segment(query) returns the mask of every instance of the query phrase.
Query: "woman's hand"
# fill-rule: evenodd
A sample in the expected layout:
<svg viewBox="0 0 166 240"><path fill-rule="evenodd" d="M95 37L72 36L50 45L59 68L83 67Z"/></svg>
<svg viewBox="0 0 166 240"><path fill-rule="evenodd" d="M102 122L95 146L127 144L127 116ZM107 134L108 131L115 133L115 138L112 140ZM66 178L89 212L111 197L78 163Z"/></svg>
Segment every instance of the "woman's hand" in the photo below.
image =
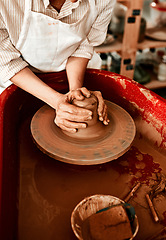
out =
<svg viewBox="0 0 166 240"><path fill-rule="evenodd" d="M56 111L56 115L55 122L60 128L69 132L75 132L80 128L86 128L87 126L85 122L85 121L93 119L92 118L92 112L89 110L75 106L71 104L74 99L81 100L82 100L86 97L90 97L91 93L85 88L81 88L79 89L70 91L69 93L60 96L57 102Z"/></svg>
<svg viewBox="0 0 166 240"><path fill-rule="evenodd" d="M101 92L97 91L90 91L88 90L84 87L74 90L71 91L64 95L61 95L58 101L56 109L56 114L55 123L62 129L71 132L75 132L80 128L85 128L88 126L84 122L88 120L92 119L92 112L89 110L78 107L71 104L74 99L81 100L82 100L86 97L88 98L90 97L92 93L97 97L98 101L98 110L99 120L103 122L107 126L109 122L107 114L107 106L105 103L101 94Z"/></svg>
<svg viewBox="0 0 166 240"><path fill-rule="evenodd" d="M81 100L85 99L83 98L85 97L89 98L91 95L91 94L95 95L98 101L98 110L99 120L103 122L106 125L108 125L109 121L107 111L107 106L104 101L104 100L100 91L90 91L84 87L80 88L76 89L78 90L73 90L68 93L69 102L70 101L72 102L73 99Z"/></svg>

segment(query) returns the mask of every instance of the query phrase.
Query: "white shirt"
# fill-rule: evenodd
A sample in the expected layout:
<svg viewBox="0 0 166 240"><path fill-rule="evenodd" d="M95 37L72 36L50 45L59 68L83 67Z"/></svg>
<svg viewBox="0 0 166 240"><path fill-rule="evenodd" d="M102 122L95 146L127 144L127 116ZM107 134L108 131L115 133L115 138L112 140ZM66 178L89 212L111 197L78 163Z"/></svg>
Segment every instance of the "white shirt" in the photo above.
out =
<svg viewBox="0 0 166 240"><path fill-rule="evenodd" d="M21 56L21 53L17 50L15 46L19 38L20 33L24 18L25 12L25 0L1 0L0 9L0 85L6 82L22 69L29 65ZM76 57L83 57L91 59L93 52L93 47L101 44L105 39L109 22L110 22L112 10L116 0L96 0L96 5L98 12L98 16L91 29L88 35L86 40L80 44L80 45L72 55ZM75 3L73 3L69 0L66 0L59 13L51 6L49 0L27 0L32 2L32 11L39 12L43 14L47 15L53 18L69 24L73 23L79 20L87 9L89 5L87 0L79 0Z"/></svg>

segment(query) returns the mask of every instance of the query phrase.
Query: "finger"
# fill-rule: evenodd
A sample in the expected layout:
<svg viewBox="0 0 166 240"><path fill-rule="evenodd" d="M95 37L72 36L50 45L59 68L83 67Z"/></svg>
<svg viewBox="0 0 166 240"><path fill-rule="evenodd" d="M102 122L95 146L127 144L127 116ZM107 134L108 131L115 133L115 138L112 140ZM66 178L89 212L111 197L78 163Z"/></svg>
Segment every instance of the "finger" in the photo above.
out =
<svg viewBox="0 0 166 240"><path fill-rule="evenodd" d="M71 133L74 133L78 130L76 129L69 128L65 126L60 124L59 126L56 124L58 127L62 128L61 129Z"/></svg>
<svg viewBox="0 0 166 240"><path fill-rule="evenodd" d="M104 104L104 100L100 91L94 91L93 94L97 97L98 101L98 115L101 117L103 117L103 113L105 102Z"/></svg>
<svg viewBox="0 0 166 240"><path fill-rule="evenodd" d="M56 114L57 118L59 118L68 119L69 121L82 122L90 120L92 120L92 116L90 115L86 115L72 114L68 112L65 112L60 110L57 112L57 116Z"/></svg>
<svg viewBox="0 0 166 240"><path fill-rule="evenodd" d="M81 129L81 128L83 129L87 127L87 124L86 123L76 122L69 121L68 119L64 119L62 118L60 119L56 118L55 121L56 124L61 128L65 127L73 129Z"/></svg>
<svg viewBox="0 0 166 240"><path fill-rule="evenodd" d="M107 107L104 103L102 111L102 116L100 113L99 119L100 121L104 121L105 115L107 111Z"/></svg>
<svg viewBox="0 0 166 240"><path fill-rule="evenodd" d="M69 92L68 96L68 100L69 98L71 102L73 99L82 100L84 99L84 95L82 93L80 89L76 89L78 90L73 90Z"/></svg>
<svg viewBox="0 0 166 240"><path fill-rule="evenodd" d="M88 116L92 116L92 111L91 111L87 109L81 108L74 105L70 104L66 102L67 103L63 103L59 105L59 109L57 109L65 112L68 112L72 114L77 115L77 114L80 115Z"/></svg>
<svg viewBox="0 0 166 240"><path fill-rule="evenodd" d="M88 98L91 96L91 93L87 88L83 87L80 89L83 95Z"/></svg>
<svg viewBox="0 0 166 240"><path fill-rule="evenodd" d="M74 98L78 100L83 100L85 98L84 95L83 95L81 90L79 89L78 89L74 91Z"/></svg>
<svg viewBox="0 0 166 240"><path fill-rule="evenodd" d="M99 101L98 108L98 115L103 118L104 105L104 101Z"/></svg>
<svg viewBox="0 0 166 240"><path fill-rule="evenodd" d="M105 120L105 118L107 114L107 105L105 103L103 111L103 117Z"/></svg>
<svg viewBox="0 0 166 240"><path fill-rule="evenodd" d="M110 121L106 116L106 119L103 121L104 125L108 125Z"/></svg>
<svg viewBox="0 0 166 240"><path fill-rule="evenodd" d="M72 95L69 93L66 95L65 102L72 103L73 99L74 99Z"/></svg>
<svg viewBox="0 0 166 240"><path fill-rule="evenodd" d="M100 122L101 121L106 125L108 125L109 122L107 109L107 105L105 103L103 110L102 116L99 117Z"/></svg>
<svg viewBox="0 0 166 240"><path fill-rule="evenodd" d="M108 110L106 103L104 108L103 115L103 122L106 126L107 125L109 124L108 113L107 108Z"/></svg>
<svg viewBox="0 0 166 240"><path fill-rule="evenodd" d="M84 98L83 93L82 95L81 91L77 90L72 90L74 91L70 91L67 95L66 98L66 102L71 103L73 103L71 102L75 99L79 100L83 100Z"/></svg>

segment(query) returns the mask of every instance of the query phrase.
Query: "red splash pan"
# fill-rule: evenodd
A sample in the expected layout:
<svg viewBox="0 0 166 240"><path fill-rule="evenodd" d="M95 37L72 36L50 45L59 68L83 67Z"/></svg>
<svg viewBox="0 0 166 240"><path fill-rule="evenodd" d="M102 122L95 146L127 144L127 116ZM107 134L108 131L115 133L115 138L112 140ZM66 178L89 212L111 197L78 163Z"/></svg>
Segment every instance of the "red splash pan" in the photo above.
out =
<svg viewBox="0 0 166 240"><path fill-rule="evenodd" d="M41 101L26 93L15 86L11 86L0 95L0 210L0 239L6 240L17 239L24 240L33 239L48 240L56 239L57 235L59 240L72 240L76 239L71 229L70 222L71 213L77 203L87 196L95 194L109 194L124 199L136 183L140 182L141 186L137 191L133 198L129 201L135 208L140 227L138 234L135 239L147 240L158 234L165 234L164 229L166 222L165 193L162 194L162 199L156 200L157 204L161 200L160 208L157 209L160 220L159 224L154 222L150 211L146 201L145 195L156 181L156 173L162 173L166 174L166 101L154 93L135 82L123 76L105 71L95 70L87 70L85 77L85 85L88 89L101 91L104 98L119 105L129 112L135 122L137 130L136 137L130 150L117 160L112 162L95 166L73 166L53 160L41 152L35 145L32 140L29 127L31 119L34 114L43 104ZM66 74L64 71L59 73L40 74L40 78L53 88L63 93L68 92L68 87Z"/></svg>

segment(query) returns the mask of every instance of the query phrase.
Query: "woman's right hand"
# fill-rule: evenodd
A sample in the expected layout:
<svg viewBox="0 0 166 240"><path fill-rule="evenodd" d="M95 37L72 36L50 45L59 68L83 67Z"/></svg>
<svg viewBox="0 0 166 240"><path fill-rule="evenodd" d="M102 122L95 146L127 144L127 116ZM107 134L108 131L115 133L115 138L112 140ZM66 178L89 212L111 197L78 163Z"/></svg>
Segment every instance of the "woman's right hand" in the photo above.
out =
<svg viewBox="0 0 166 240"><path fill-rule="evenodd" d="M71 104L73 99L82 100L85 98L83 97L90 97L91 94L90 93L86 88L79 88L81 89L73 90L64 95L63 94L58 98L56 106L56 113L55 122L57 126L61 128L61 129L69 132L73 132L73 133L77 131L77 129L82 128L86 128L87 126L85 122L86 121L92 119L92 113L90 110L78 107Z"/></svg>

